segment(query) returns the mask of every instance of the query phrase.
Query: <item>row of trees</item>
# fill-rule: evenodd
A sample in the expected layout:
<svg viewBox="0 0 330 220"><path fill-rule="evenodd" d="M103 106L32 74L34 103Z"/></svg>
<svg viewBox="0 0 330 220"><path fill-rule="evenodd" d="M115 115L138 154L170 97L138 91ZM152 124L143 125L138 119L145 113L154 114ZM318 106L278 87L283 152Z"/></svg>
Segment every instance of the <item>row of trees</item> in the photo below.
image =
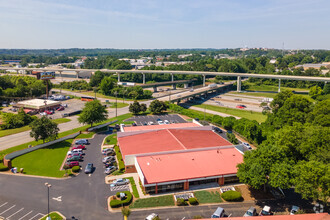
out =
<svg viewBox="0 0 330 220"><path fill-rule="evenodd" d="M1 130L18 128L23 126L28 125L38 117L34 116L31 116L25 113L22 107L18 112L18 114L8 113L1 113L0 111L2 122L3 122L0 127L1 129Z"/></svg>
<svg viewBox="0 0 330 220"><path fill-rule="evenodd" d="M157 100L152 101L149 106L149 109L152 114L161 114L162 112L167 110L169 106L167 102L160 101L156 99ZM141 105L139 102L135 101L129 105L129 111L134 114L138 114L142 112L143 113L147 111L147 105L143 103Z"/></svg>
<svg viewBox="0 0 330 220"><path fill-rule="evenodd" d="M283 189L294 187L295 191L301 194L303 198L308 199L321 200L326 203L330 197L329 184L330 186L330 173L329 166L330 156L329 152L330 134L330 98L314 103L302 96L296 95L289 91L283 91L276 96L271 104L272 112L268 114L266 122L261 125L263 134L265 140L260 144L256 150L247 152L244 156L244 162L238 166L238 176L240 181L250 185L255 188L259 188L268 186L275 187L280 187Z"/></svg>
<svg viewBox="0 0 330 220"><path fill-rule="evenodd" d="M46 86L45 81L39 80L35 78L26 76L4 75L5 76L0 76L0 96L9 97L34 97L39 96L46 93ZM51 84L50 87L51 89Z"/></svg>

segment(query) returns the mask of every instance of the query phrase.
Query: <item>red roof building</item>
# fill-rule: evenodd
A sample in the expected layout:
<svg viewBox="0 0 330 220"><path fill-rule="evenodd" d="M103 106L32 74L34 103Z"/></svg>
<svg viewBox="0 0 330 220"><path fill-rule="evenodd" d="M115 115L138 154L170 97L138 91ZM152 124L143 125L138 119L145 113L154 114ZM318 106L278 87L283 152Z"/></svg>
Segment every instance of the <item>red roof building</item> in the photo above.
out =
<svg viewBox="0 0 330 220"><path fill-rule="evenodd" d="M260 216L248 217L249 218L247 219L258 220L307 220L330 220L330 217L328 213L321 213L317 214L306 214L288 215L280 215L264 216ZM247 218L247 217L230 217L226 219L239 220L246 220ZM204 220L206 220L205 218Z"/></svg>
<svg viewBox="0 0 330 220"><path fill-rule="evenodd" d="M155 125L143 126L139 126L123 127L125 133L126 132L140 131L155 130L165 129L184 128L195 127L199 127L201 126L195 123L173 123L171 124Z"/></svg>

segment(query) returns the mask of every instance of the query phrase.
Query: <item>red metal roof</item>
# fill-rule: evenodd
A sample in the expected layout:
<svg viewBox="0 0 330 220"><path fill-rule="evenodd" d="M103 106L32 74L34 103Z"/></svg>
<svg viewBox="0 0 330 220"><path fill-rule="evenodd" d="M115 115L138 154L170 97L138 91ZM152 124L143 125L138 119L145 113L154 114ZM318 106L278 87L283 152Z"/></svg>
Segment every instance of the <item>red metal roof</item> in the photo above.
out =
<svg viewBox="0 0 330 220"><path fill-rule="evenodd" d="M172 124L154 125L142 126L138 126L124 127L124 131L126 132L139 131L153 130L166 129L180 128L195 127L199 127L201 126L195 123L174 123Z"/></svg>
<svg viewBox="0 0 330 220"><path fill-rule="evenodd" d="M280 215L264 216L260 216L248 217L249 218L247 219L260 220L301 220L306 220L304 219L313 220L329 220L330 218L328 214L326 213L322 213L318 214L306 214L288 215ZM247 217L231 217L226 219L241 220L246 220L247 218ZM204 220L206 220L205 218Z"/></svg>
<svg viewBox="0 0 330 220"><path fill-rule="evenodd" d="M118 137L118 143L124 159L126 155L135 155L147 153L151 153L173 151L201 148L209 147L226 146L232 145L232 144L220 136L209 130L196 130L174 129L166 129L160 130L152 131L140 134L135 134L127 136L122 137Z"/></svg>
<svg viewBox="0 0 330 220"><path fill-rule="evenodd" d="M230 174L236 174L237 170L236 165L243 162L243 155L237 151L234 147L228 148L207 150L195 151L191 152L191 151L176 153L163 154L150 156L137 156L137 161L145 178L145 184L149 184L176 181L223 175Z"/></svg>

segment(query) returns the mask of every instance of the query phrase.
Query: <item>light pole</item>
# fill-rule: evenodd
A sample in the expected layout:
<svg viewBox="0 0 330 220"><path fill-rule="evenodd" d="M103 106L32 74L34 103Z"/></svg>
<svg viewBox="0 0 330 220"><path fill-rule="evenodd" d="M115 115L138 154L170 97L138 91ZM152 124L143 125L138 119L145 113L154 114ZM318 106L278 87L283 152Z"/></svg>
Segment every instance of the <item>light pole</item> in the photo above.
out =
<svg viewBox="0 0 330 220"><path fill-rule="evenodd" d="M116 116L114 117L117 117L117 92L115 92L116 98Z"/></svg>
<svg viewBox="0 0 330 220"><path fill-rule="evenodd" d="M51 220L51 217L49 215L50 211L49 204L49 191L51 186L52 185L46 182L45 185L47 187L48 197L48 214L46 220Z"/></svg>

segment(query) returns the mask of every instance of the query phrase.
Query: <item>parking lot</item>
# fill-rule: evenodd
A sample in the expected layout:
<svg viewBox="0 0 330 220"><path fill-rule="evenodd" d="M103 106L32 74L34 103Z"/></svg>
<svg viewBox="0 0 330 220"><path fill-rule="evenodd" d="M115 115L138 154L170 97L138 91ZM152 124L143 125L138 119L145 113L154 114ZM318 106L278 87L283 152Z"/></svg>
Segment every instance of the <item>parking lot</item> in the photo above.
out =
<svg viewBox="0 0 330 220"><path fill-rule="evenodd" d="M153 122L153 124L158 124L159 119L160 120L164 122L166 120L170 122L168 123L184 123L188 122L178 115L174 114L170 114L168 115L164 115L146 116L135 116L128 119L125 121L135 121L135 123L139 126L143 125L147 125L148 123ZM158 122L157 120L158 118Z"/></svg>
<svg viewBox="0 0 330 220"><path fill-rule="evenodd" d="M0 202L0 219L11 220L35 220L39 219L45 215L36 211L28 209L26 209L20 205L9 202Z"/></svg>
<svg viewBox="0 0 330 220"><path fill-rule="evenodd" d="M82 110L83 109L86 102L80 101L82 100L74 99L68 99L70 100L61 101L62 103L67 105L64 110L60 111L55 111L54 114L47 116L50 117L53 119L63 118L63 115L66 114L80 110Z"/></svg>

